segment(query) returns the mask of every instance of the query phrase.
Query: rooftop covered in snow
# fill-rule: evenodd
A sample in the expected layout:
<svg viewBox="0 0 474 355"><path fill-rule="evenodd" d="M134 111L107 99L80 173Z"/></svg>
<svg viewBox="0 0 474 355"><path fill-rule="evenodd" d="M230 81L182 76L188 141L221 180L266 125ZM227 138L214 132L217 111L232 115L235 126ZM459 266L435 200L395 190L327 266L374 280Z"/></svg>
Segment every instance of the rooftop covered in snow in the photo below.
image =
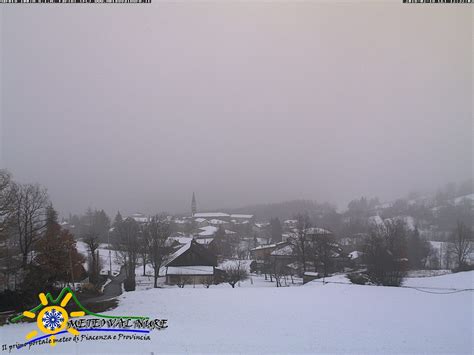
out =
<svg viewBox="0 0 474 355"><path fill-rule="evenodd" d="M198 233L198 236L212 236L217 232L218 228L214 226L205 226L207 227L203 227L199 228L200 231L202 231Z"/></svg>
<svg viewBox="0 0 474 355"><path fill-rule="evenodd" d="M215 218L230 217L230 215L226 213L220 212L207 212L205 213L196 213L192 216L195 218Z"/></svg>

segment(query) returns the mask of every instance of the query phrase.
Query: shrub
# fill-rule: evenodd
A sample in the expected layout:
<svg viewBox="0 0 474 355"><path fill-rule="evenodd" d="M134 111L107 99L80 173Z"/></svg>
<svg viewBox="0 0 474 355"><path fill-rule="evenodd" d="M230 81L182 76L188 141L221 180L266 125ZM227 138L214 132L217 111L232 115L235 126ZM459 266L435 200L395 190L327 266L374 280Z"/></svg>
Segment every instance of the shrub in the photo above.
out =
<svg viewBox="0 0 474 355"><path fill-rule="evenodd" d="M351 273L346 275L348 278L353 284L364 285L368 284L370 280L367 274L359 273Z"/></svg>
<svg viewBox="0 0 474 355"><path fill-rule="evenodd" d="M462 263L460 266L452 270L453 273L466 271L470 271L474 270L474 265L470 265L465 263Z"/></svg>
<svg viewBox="0 0 474 355"><path fill-rule="evenodd" d="M97 287L93 284L91 283L87 283L81 286L81 293L82 295L93 296L97 296L101 294Z"/></svg>

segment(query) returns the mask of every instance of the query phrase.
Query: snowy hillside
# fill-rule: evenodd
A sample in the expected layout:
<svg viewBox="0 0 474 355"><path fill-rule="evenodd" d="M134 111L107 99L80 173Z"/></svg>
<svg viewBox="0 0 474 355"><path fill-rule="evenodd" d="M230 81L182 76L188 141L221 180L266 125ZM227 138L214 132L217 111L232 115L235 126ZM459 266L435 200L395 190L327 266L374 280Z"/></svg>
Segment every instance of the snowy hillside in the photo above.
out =
<svg viewBox="0 0 474 355"><path fill-rule="evenodd" d="M195 287L157 289L127 293L121 296L119 307L107 314L147 315L152 317L168 319L169 326L166 330L153 333L151 341L110 343L106 342L90 342L60 344L54 348L47 346L34 347L31 351L46 351L50 353L88 353L93 352L134 353L183 353L192 352L209 353L249 352L256 353L426 353L471 353L472 347L473 291L450 294L433 294L405 288L362 286L347 284L323 284L319 282L313 282L304 286L283 288L269 287L244 287L232 289L228 287ZM474 271L455 274L406 280L407 285L415 286L472 288ZM34 324L23 324L0 327L1 341L11 343L22 340L25 334L34 328ZM342 276L331 280L344 281Z"/></svg>
<svg viewBox="0 0 474 355"><path fill-rule="evenodd" d="M120 271L120 265L117 261L118 252L113 249L110 255L111 259L111 264L109 261L109 248L108 244L102 243L99 247L96 252L98 252L100 260L100 273L107 275L111 265L113 275L117 275ZM82 241L77 241L76 245L77 249L85 258L84 266L87 271L88 267L87 259L89 255L89 250L86 244Z"/></svg>

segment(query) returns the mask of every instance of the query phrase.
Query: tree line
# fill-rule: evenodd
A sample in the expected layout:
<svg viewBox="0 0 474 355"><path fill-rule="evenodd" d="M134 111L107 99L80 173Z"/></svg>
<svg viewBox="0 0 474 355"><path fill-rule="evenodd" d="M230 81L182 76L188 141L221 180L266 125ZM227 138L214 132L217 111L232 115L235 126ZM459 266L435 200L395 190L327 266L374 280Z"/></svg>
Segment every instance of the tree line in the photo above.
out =
<svg viewBox="0 0 474 355"><path fill-rule="evenodd" d="M153 270L154 288L158 287L157 281L159 276L160 269L167 255L171 252L172 248L167 241L171 233L171 223L163 216L157 215L151 218L147 223L139 224L132 218L123 219L119 212L114 220L113 227L113 236L115 249L117 250L120 264L124 266L126 275L124 286L125 290L130 291L135 290L136 285L135 274L138 263L141 259L143 270L143 276L146 272L146 266L150 265Z"/></svg>
<svg viewBox="0 0 474 355"><path fill-rule="evenodd" d="M36 298L39 291L50 291L68 284L73 285L75 281L84 277L85 273L83 266L84 259L77 251L74 236L67 230L62 228L58 222L58 216L50 200L46 189L37 184L22 184L15 182L7 171L0 169L0 285L3 290L1 302L3 306L13 305L17 307Z"/></svg>
<svg viewBox="0 0 474 355"><path fill-rule="evenodd" d="M369 282L380 285L399 286L409 270L427 269L430 260L437 257L437 253L426 239L421 236L417 227L409 228L404 219L400 218L387 219L381 224L372 224L366 227L367 233L361 233L362 237L354 247L361 254L360 265L353 265L340 243L341 239L334 233L314 230L314 223L308 214L299 214L293 217L294 228L287 230L286 237L291 249L290 254L295 256L293 266L297 269L296 273L301 276L307 272L317 272L319 276L324 277L335 271L342 271L346 266L355 270L362 268L366 270L361 274L355 273L350 276L356 283L364 283ZM473 250L474 241L472 229L462 221L458 221L455 228L450 232L447 254L453 261L454 271L468 270L472 268L469 264L470 254ZM295 271L289 269L287 263L292 259L279 254L277 249L277 254L267 257L262 270L265 276L269 275L271 281L275 279L278 287L282 278L293 275ZM278 218L271 218L268 228L273 243L282 242L282 227ZM353 203L351 207L360 211L364 211L359 202ZM367 201L362 200L363 207Z"/></svg>

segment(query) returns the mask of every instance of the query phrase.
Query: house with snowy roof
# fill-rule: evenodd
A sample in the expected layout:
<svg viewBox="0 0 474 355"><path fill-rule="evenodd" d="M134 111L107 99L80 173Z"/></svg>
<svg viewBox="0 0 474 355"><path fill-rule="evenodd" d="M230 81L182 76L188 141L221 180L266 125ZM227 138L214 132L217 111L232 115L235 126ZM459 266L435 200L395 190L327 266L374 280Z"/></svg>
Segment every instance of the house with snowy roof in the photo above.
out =
<svg viewBox="0 0 474 355"><path fill-rule="evenodd" d="M334 234L330 231L326 229L318 227L312 227L306 229L306 235L311 238L315 238L319 236L330 235Z"/></svg>
<svg viewBox="0 0 474 355"><path fill-rule="evenodd" d="M221 212L206 212L204 213L196 213L192 216L196 219L198 218L211 219L228 219L230 218L230 214L225 213Z"/></svg>
<svg viewBox="0 0 474 355"><path fill-rule="evenodd" d="M226 221L219 219L211 219L206 221L209 223L207 224L218 227L221 226L227 228L230 226L230 223Z"/></svg>
<svg viewBox="0 0 474 355"><path fill-rule="evenodd" d="M178 246L180 246L189 243L193 238L193 236L182 232L173 232L167 239L165 244L169 247Z"/></svg>
<svg viewBox="0 0 474 355"><path fill-rule="evenodd" d="M149 218L145 215L141 213L135 213L128 217L131 218L136 221L134 222L141 223L147 223L149 222Z"/></svg>
<svg viewBox="0 0 474 355"><path fill-rule="evenodd" d="M191 216L195 221L202 220L213 221L209 224L216 225L227 223L231 222L235 224L250 223L254 223L254 216L250 214L231 214L223 212L197 212L197 202L196 197L194 191L192 195L191 206Z"/></svg>
<svg viewBox="0 0 474 355"><path fill-rule="evenodd" d="M297 253L295 245L290 242L280 242L278 243L268 244L259 246L250 250L251 256L254 261L252 264L252 270L256 272L267 273L272 273L277 269L281 272L290 275L295 274L299 267L290 267L291 264L297 265Z"/></svg>
<svg viewBox="0 0 474 355"><path fill-rule="evenodd" d="M208 220L204 218L195 218L194 220L195 226L199 228L208 226L209 224Z"/></svg>
<svg viewBox="0 0 474 355"><path fill-rule="evenodd" d="M209 282L211 278L213 281L216 273L215 269L217 265L217 258L212 252L193 239L177 250L166 259L163 265L165 271L166 283L171 285L190 284L200 284Z"/></svg>
<svg viewBox="0 0 474 355"><path fill-rule="evenodd" d="M282 243L270 253L270 256L274 258L285 259L289 259L290 261L295 258L297 254L295 249L296 249L294 245L290 243L285 244Z"/></svg>
<svg viewBox="0 0 474 355"><path fill-rule="evenodd" d="M254 216L250 214L230 214L222 212L203 212L201 213L194 213L193 216L194 219L204 219L208 221L214 221L210 224L219 224L233 222L231 223L237 224L254 223Z"/></svg>
<svg viewBox="0 0 474 355"><path fill-rule="evenodd" d="M253 232L260 234L266 233L269 229L270 225L270 223L266 222L264 223L254 223L254 225L252 227Z"/></svg>
<svg viewBox="0 0 474 355"><path fill-rule="evenodd" d="M231 214L230 217L230 219L238 222L245 222L252 223L254 219L254 216L250 214Z"/></svg>
<svg viewBox="0 0 474 355"><path fill-rule="evenodd" d="M270 244L258 246L252 249L250 249L250 253L253 259L259 261L263 261L268 260L272 252L276 250L289 244L291 244L287 242L282 242L278 243Z"/></svg>
<svg viewBox="0 0 474 355"><path fill-rule="evenodd" d="M195 237L198 238L205 238L214 237L218 230L218 227L214 226L207 226L199 228L198 232Z"/></svg>
<svg viewBox="0 0 474 355"><path fill-rule="evenodd" d="M293 219L287 219L289 220L284 220L283 223L284 227L288 229L296 228L298 221L299 220Z"/></svg>

